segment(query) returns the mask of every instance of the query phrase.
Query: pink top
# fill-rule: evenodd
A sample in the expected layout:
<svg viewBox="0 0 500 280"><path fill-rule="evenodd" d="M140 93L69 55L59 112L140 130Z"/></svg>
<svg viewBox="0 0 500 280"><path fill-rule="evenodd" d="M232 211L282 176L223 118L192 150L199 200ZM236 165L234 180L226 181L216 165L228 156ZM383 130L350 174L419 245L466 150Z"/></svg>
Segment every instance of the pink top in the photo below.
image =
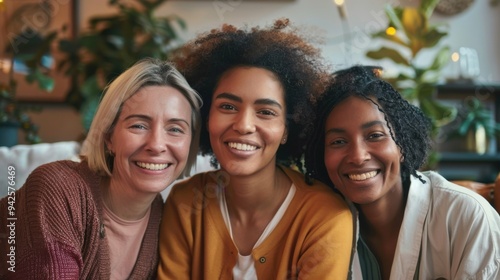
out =
<svg viewBox="0 0 500 280"><path fill-rule="evenodd" d="M103 219L105 228L105 232L109 247L110 255L111 272L110 279L127 279L130 275L137 259L142 240L148 224L150 213L150 208L144 217L138 220L134 221L123 220L116 215L103 203Z"/></svg>

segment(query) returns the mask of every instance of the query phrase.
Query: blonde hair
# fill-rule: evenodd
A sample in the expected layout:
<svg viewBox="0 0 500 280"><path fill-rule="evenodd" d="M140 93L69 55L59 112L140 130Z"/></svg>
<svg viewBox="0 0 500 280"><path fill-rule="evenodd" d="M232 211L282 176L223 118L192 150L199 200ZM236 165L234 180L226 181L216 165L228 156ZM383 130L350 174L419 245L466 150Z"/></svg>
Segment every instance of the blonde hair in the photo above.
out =
<svg viewBox="0 0 500 280"><path fill-rule="evenodd" d="M86 153L82 156L88 163L89 168L93 171L104 176L111 176L112 170L112 156L108 154L105 142L112 132L122 109L123 104L145 86L170 86L180 91L189 102L191 106L191 129L192 135L190 149L186 165L180 176L189 176L191 169L195 164L199 146L199 138L201 127L201 119L199 110L202 105L202 100L196 91L191 88L191 87L182 75L171 63L150 58L146 58L139 61L120 75L108 85L104 92L86 139Z"/></svg>

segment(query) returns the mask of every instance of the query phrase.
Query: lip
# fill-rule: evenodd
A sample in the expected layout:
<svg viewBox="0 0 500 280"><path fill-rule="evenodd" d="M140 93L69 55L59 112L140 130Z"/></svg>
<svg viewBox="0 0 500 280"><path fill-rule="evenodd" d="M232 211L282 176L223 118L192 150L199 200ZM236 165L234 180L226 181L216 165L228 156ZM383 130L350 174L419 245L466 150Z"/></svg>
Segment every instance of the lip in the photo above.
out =
<svg viewBox="0 0 500 280"><path fill-rule="evenodd" d="M354 170L348 171L343 173L343 176L349 180L355 182L366 182L366 181L374 178L381 173L381 169L365 169L361 170Z"/></svg>
<svg viewBox="0 0 500 280"><path fill-rule="evenodd" d="M145 161L134 161L134 165L143 170L152 171L163 171L167 169L173 165L173 163L169 162L163 162Z"/></svg>
<svg viewBox="0 0 500 280"><path fill-rule="evenodd" d="M230 148L233 149L235 148L230 147L229 144L232 143L240 145L246 145L256 147L253 151L260 149L261 147L257 142L245 140L237 139L229 139L224 141L224 144ZM237 150L240 151L245 151L243 150Z"/></svg>
<svg viewBox="0 0 500 280"><path fill-rule="evenodd" d="M256 143L251 141L246 141L236 140L232 139L234 140L228 140L224 142L224 144L228 151L235 156L242 159L245 159L252 156L258 151L261 149L261 146ZM247 149L249 150L242 149L238 149L233 145L237 145L241 146L238 148L249 148L248 146L256 147L253 149Z"/></svg>

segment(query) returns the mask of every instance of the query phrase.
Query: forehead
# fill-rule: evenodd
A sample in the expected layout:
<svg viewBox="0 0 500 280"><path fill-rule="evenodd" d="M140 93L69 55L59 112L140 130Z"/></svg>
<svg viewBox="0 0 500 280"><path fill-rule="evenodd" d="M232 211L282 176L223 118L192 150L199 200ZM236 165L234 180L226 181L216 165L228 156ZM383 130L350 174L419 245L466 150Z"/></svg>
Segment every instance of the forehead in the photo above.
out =
<svg viewBox="0 0 500 280"><path fill-rule="evenodd" d="M337 104L330 112L327 118L326 124L329 126L350 125L354 125L370 121L377 120L383 120L385 124L385 115L380 111L378 106L381 106L375 101L370 100L360 97L354 96L350 96Z"/></svg>
<svg viewBox="0 0 500 280"><path fill-rule="evenodd" d="M152 114L157 113L167 113L185 115L190 115L191 111L191 107L189 102L183 94L176 88L169 86L147 86L138 90L137 92L124 102L122 112L134 113L137 112L147 112Z"/></svg>
<svg viewBox="0 0 500 280"><path fill-rule="evenodd" d="M264 98L269 98L277 100L284 104L284 96L285 94L284 89L280 81L273 72L263 68L253 67L242 67L244 66L230 69L223 74L219 80L213 96L214 99L219 93L230 93L247 100L252 100Z"/></svg>

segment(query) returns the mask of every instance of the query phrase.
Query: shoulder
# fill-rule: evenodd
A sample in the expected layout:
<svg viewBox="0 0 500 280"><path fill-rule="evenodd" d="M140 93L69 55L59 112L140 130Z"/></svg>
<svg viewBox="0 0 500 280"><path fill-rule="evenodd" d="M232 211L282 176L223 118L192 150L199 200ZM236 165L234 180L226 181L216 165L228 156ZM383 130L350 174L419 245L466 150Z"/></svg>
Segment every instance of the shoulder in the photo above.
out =
<svg viewBox="0 0 500 280"><path fill-rule="evenodd" d="M302 208L318 209L317 210L325 213L330 216L339 214L340 213L349 213L351 212L345 200L337 193L320 181L316 180L311 184L306 184L304 175L298 171L287 168L282 168L292 181L296 188L295 198L292 202L300 205L295 205Z"/></svg>
<svg viewBox="0 0 500 280"><path fill-rule="evenodd" d="M90 171L85 162L75 162L67 160L63 161L57 161L45 164L38 167L29 175L24 185L18 192L22 193L36 201L36 197L54 202L58 199L69 200L75 200L79 197L84 196L89 197L92 191L99 183L101 177Z"/></svg>
<svg viewBox="0 0 500 280"><path fill-rule="evenodd" d="M300 172L290 168L282 167L282 168L293 183L296 187L297 193L300 193L304 195L320 198L325 197L328 199L338 199L343 200L341 196L325 184L318 180L314 180L312 184L306 183L304 174L300 173Z"/></svg>
<svg viewBox="0 0 500 280"><path fill-rule="evenodd" d="M427 172L422 172L423 178L428 184L422 184L421 186L428 185L430 191L432 206L434 212L448 213L448 216L456 216L457 219L462 220L479 220L484 219L494 224L499 224L500 219L494 208L491 205L486 199L477 193L467 188L455 184L447 180L438 173L431 171L425 171Z"/></svg>
<svg viewBox="0 0 500 280"><path fill-rule="evenodd" d="M229 176L223 171L218 170L214 171L211 171L199 173L192 176L173 185L171 190L168 196L167 200L171 198L177 200L192 199L193 197L210 195L211 194L215 195L215 193L217 186L217 182L222 183L229 180Z"/></svg>
<svg viewBox="0 0 500 280"><path fill-rule="evenodd" d="M55 183L68 183L68 180L73 180L83 178L88 178L97 177L97 175L90 171L87 166L86 162L76 162L68 160L63 160L61 161L55 161L50 163L44 164L34 169L32 173L28 176L27 183L30 179L33 180L40 178L47 179Z"/></svg>
<svg viewBox="0 0 500 280"><path fill-rule="evenodd" d="M469 189L455 184L451 182L446 179L441 175L436 172L432 171L427 171L419 173L423 175L423 179L428 182L428 184L432 192L432 196L435 198L446 198L451 199L457 201L461 201L462 203L473 204L480 206L489 205L489 203L482 196L475 192Z"/></svg>

